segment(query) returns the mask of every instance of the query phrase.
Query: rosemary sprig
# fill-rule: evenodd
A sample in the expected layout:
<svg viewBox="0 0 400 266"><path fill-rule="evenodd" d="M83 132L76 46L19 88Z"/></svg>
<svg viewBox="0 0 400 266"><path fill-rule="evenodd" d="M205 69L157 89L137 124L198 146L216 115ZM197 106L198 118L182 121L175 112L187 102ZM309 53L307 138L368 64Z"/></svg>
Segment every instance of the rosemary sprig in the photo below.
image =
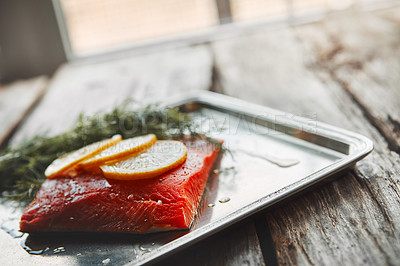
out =
<svg viewBox="0 0 400 266"><path fill-rule="evenodd" d="M116 134L121 134L124 138L128 138L149 133L153 133L160 139L182 138L184 135L199 136L194 124L190 117L180 111L176 108L161 108L156 105L151 105L134 111L128 110L128 104L124 104L108 113L99 113L94 116L89 117L81 114L73 128L62 134L53 137L37 136L14 147L8 147L0 153L0 192L5 191L12 192L6 197L25 203L33 199L41 184L45 180L44 171L47 166L55 159L65 153L77 149L86 145L112 136Z"/></svg>

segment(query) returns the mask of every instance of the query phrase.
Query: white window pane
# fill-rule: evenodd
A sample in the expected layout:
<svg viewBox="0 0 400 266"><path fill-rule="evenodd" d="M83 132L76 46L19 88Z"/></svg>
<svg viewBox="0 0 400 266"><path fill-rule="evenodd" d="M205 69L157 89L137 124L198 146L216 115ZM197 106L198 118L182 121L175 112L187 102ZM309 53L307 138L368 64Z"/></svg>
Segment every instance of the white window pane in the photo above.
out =
<svg viewBox="0 0 400 266"><path fill-rule="evenodd" d="M286 14L288 9L286 0L231 0L231 4L232 16L234 21L243 21L274 16Z"/></svg>
<svg viewBox="0 0 400 266"><path fill-rule="evenodd" d="M218 15L214 0L60 0L65 17L72 48L74 53L82 53L129 44L134 42L146 40L203 29L218 24Z"/></svg>

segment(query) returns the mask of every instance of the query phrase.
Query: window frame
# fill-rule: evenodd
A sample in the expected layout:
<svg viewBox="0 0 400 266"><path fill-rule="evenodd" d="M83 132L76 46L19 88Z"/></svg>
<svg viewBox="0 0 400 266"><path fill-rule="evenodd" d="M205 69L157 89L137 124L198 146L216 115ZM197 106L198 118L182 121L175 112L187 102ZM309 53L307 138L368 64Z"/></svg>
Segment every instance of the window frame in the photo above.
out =
<svg viewBox="0 0 400 266"><path fill-rule="evenodd" d="M60 0L51 0L60 32L62 42L67 61L85 60L111 58L129 54L139 54L176 48L205 43L232 37L242 34L257 31L261 29L270 30L285 27L310 23L323 19L328 13L336 11L323 10L311 11L300 13L294 13L292 8L293 0L286 0L287 4L287 13L283 15L250 21L240 22L233 22L230 4L230 0L215 0L219 18L219 24L206 29L193 32L180 34L148 40L97 50L90 53L80 54L74 52L72 47L65 16ZM359 8L366 9L378 9L391 7L399 4L400 0L385 0L381 2L363 3L358 5Z"/></svg>

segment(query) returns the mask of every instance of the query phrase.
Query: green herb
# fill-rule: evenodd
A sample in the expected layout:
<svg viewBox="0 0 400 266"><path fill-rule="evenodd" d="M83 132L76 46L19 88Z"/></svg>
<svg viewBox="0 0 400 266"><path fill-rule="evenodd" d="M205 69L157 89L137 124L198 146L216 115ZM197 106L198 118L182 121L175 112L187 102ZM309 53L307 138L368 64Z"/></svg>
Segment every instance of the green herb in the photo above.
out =
<svg viewBox="0 0 400 266"><path fill-rule="evenodd" d="M16 147L8 147L0 153L0 191L9 191L7 197L15 200L19 202L27 202L33 199L42 182L47 178L43 174L46 167L55 159L63 154L77 149L89 144L112 136L116 134L121 134L123 138L127 138L150 133L154 133L158 139L164 139L181 138L185 135L190 135L197 138L201 135L196 131L196 127L190 117L176 109L166 108L162 108L156 105L150 105L144 108L134 111L128 110L127 104L124 104L109 113L100 113L91 117L80 115L74 127L70 130L62 134L53 137L37 136L28 141L22 143Z"/></svg>

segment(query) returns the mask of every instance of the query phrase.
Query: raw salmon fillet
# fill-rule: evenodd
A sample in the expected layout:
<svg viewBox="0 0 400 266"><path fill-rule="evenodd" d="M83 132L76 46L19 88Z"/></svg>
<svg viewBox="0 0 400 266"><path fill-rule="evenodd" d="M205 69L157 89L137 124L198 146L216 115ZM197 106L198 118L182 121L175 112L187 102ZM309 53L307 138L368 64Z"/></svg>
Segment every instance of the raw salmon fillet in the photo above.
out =
<svg viewBox="0 0 400 266"><path fill-rule="evenodd" d="M20 224L20 230L25 232L78 231L103 232L120 232L143 233L147 232L189 228L193 220L204 190L210 170L218 154L217 146L202 140L185 142L188 152L186 161L179 167L156 178L140 180L126 181L106 179L102 174L80 174L74 177L63 177L55 179L48 179L43 183L34 200L24 209Z"/></svg>

